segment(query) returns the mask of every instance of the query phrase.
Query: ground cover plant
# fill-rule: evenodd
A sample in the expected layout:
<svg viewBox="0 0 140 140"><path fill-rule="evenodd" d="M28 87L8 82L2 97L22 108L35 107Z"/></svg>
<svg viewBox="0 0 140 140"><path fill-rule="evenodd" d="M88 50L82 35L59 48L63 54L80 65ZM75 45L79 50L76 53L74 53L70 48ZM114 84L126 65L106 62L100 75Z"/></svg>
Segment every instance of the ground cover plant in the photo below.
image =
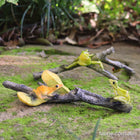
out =
<svg viewBox="0 0 140 140"><path fill-rule="evenodd" d="M16 96L16 92L5 88L0 84L1 105L0 112L0 138L9 139L74 139L92 139L92 137L95 125L98 119L101 117L100 124L97 133L97 139L110 139L116 137L117 139L117 134L123 135L131 134L127 137L131 138L132 137L137 138L138 136L139 120L139 116L140 112L139 105L140 100L139 95L140 87L136 85L132 85L128 82L120 80L119 85L124 88L128 90L130 94L133 107L132 111L129 113L124 113L116 112L110 109L106 109L102 107L90 105L86 103L82 103L80 102L76 103L62 104L44 104L40 106L36 107L28 107L21 103ZM17 50L14 51L14 55L11 55L11 51L2 52L1 59L4 63L0 65L1 71L0 73L1 79L0 78L1 83L6 80L12 81L17 83L24 84L33 88L37 88L37 81L33 81L32 72L34 72L51 68L57 67L63 63L61 61L64 57L69 59L65 59L65 61L69 61L69 60L71 56L73 60L73 56L65 55L52 55L46 58L37 57L37 53L33 47L25 47L25 50L22 47L22 50L29 53L18 54ZM64 83L68 88L73 89L76 87L78 87L100 94L105 97L113 96L111 88L107 78L103 76L94 74L93 72L93 76L89 75L88 69L80 68L79 70L71 71L64 73L69 76L69 78L63 75L60 75ZM76 77L80 69L81 73L81 78ZM8 65L6 57L13 62ZM22 59L22 65L19 65L19 60ZM91 78L84 78L89 76ZM44 48L42 46L42 51ZM74 73L74 75L71 74Z"/></svg>
<svg viewBox="0 0 140 140"><path fill-rule="evenodd" d="M16 92L2 86L2 83L7 80L17 83L26 85L33 88L37 88L38 86L37 82L43 82L39 80L34 81L32 73L52 68L59 67L60 65L69 63L76 58L75 54L69 51L65 51L67 47L60 51L61 46L52 47L48 50L46 46L37 45L39 46L18 47L28 43L43 44L53 46L53 44L62 44L67 43L84 47L97 48L103 45L119 41L133 41L139 43L140 39L139 28L140 30L140 1L136 0L125 1L117 0L97 0L93 1L89 0L10 0L0 0L0 44L6 47L0 47L0 130L0 139L10 140L11 139L28 139L32 140L37 139L47 139L60 140L64 139L69 140L73 139L90 140L94 138L94 129L100 117L100 123L98 129L96 139L139 139L140 125L140 103L139 95L140 91L140 86L134 84L139 83L139 64L137 55L139 52L139 48L134 48L130 50L122 44L121 52L125 48L125 54L122 59L122 63L128 64L135 68L136 72L136 76L131 78L125 75L124 70L117 75L119 78L119 86L129 91L133 108L130 113L122 113L109 109L81 102L62 104L45 104L35 107L29 107L25 105L18 100ZM109 83L107 78L86 68L82 67L59 74L64 84L71 90L77 87L102 95L104 97L113 97L113 90ZM77 47L75 47L69 49L74 51L76 53ZM121 57L122 52L119 53L117 57ZM130 53L134 54L128 59ZM136 53L132 53L134 49Z"/></svg>

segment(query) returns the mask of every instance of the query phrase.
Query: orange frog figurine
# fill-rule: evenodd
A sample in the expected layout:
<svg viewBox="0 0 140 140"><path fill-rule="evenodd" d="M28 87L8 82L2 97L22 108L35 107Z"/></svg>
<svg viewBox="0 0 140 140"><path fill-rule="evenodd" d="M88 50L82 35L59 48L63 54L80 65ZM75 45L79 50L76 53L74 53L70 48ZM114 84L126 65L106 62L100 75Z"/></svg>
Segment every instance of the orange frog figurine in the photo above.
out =
<svg viewBox="0 0 140 140"><path fill-rule="evenodd" d="M58 84L53 87L49 87L44 85L39 86L38 88L33 90L39 99L45 99L49 97L47 96L53 96L51 94L63 86L62 84Z"/></svg>

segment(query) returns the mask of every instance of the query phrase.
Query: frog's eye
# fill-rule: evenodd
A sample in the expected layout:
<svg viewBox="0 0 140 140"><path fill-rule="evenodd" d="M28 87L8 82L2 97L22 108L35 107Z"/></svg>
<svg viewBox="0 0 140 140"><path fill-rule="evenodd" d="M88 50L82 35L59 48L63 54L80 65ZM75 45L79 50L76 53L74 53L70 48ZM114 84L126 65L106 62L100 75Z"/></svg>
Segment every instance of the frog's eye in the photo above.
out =
<svg viewBox="0 0 140 140"><path fill-rule="evenodd" d="M112 83L115 84L115 82Z"/></svg>
<svg viewBox="0 0 140 140"><path fill-rule="evenodd" d="M56 85L56 88L60 87L58 86L60 85Z"/></svg>

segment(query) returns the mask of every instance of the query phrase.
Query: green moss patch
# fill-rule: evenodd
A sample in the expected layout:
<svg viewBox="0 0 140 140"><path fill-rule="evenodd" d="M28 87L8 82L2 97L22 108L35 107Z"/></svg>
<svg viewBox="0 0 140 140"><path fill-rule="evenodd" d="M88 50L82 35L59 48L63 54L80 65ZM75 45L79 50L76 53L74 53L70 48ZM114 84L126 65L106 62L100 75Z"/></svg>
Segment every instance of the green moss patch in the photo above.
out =
<svg viewBox="0 0 140 140"><path fill-rule="evenodd" d="M42 46L23 46L25 47L21 47L17 49L7 50L9 51L1 51L2 53L2 55L35 55L40 52L44 51L46 55L71 55L71 53L68 53L64 51L56 50L58 49L49 48Z"/></svg>
<svg viewBox="0 0 140 140"><path fill-rule="evenodd" d="M96 122L101 117L100 125L98 131L97 135L97 139L110 139L110 137L106 134L110 133L115 134L115 133L131 131L135 130L136 128L140 128L140 99L139 95L140 91L140 87L136 85L132 85L128 82L124 82L123 80L119 80L119 86L129 91L131 97L131 101L133 108L130 113L122 113L106 108L98 106L88 104L83 102L79 102L63 104L44 104L37 107L23 107L23 110L13 110L10 112L13 117L8 120L2 121L0 123L0 139L10 140L9 139L33 140L37 139L42 140L46 139L53 140L67 140L76 139L87 140L91 140ZM37 82L42 80L35 81L33 78L32 73L51 68L58 67L60 64L53 61L41 59L39 60L35 60L40 63L33 63L29 65L23 65L17 66L20 72L12 71L9 66L9 71L11 71L11 75L3 74L5 75L0 74L1 75L0 82L0 97L1 95L0 104L0 112L6 113L6 110L12 108L11 103L18 99L16 95L16 92L9 89L3 88L2 83L7 80L20 84L24 84L30 87L34 88L38 87ZM88 79L89 75L87 71L81 71L81 75L85 75L87 78L80 77L80 79L70 78L68 79L64 77L62 80L65 85L72 90L77 87L102 95L104 97L113 97L113 89L109 83L108 78L102 76L98 77L93 75L93 78ZM25 47L21 48L22 51L26 51L30 54L42 51L42 48L38 47ZM24 111L30 109L36 110L30 114L20 118L18 114L21 111L24 115ZM14 55L15 54L19 53L17 48L17 50L11 50ZM44 106L48 106L51 110L44 110ZM8 51L4 53L10 54L11 52ZM50 54L55 53L51 50ZM67 74L70 74L70 71L67 71Z"/></svg>

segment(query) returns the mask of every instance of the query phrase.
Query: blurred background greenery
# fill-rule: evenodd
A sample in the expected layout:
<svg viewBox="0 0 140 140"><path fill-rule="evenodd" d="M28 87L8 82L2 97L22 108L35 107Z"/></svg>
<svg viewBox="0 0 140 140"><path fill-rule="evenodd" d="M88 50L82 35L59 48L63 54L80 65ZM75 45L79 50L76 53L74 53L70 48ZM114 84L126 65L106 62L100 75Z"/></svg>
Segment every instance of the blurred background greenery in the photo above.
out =
<svg viewBox="0 0 140 140"><path fill-rule="evenodd" d="M75 0L18 0L1 0L0 3L0 37L6 41L20 37L27 37L27 36L31 39L37 37L42 37L46 38L50 33L57 37L61 37L66 36L69 34L68 30L74 27L78 28L86 26L88 29L95 28L99 29L106 28L110 32L120 32L121 29L125 35L124 29L129 30L130 25L134 25L136 32L140 29L140 1L136 0ZM14 29L14 33L9 37L6 33L10 34ZM92 18L92 23L90 22ZM140 37L138 36L137 40Z"/></svg>

